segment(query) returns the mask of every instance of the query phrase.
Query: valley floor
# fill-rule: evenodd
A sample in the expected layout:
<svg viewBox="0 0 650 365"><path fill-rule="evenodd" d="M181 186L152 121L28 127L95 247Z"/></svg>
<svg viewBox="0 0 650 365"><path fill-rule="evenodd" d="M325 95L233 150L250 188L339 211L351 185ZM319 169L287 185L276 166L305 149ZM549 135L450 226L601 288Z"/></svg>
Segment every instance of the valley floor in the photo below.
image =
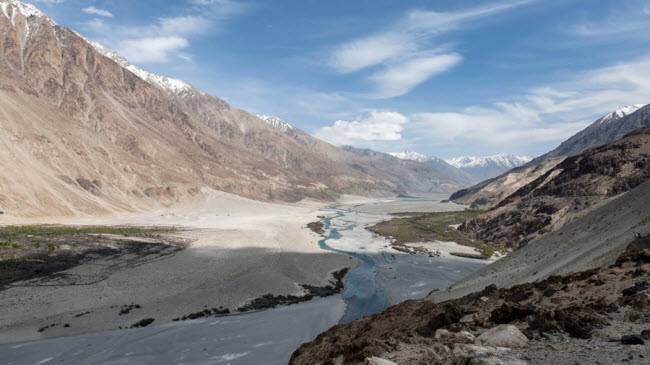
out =
<svg viewBox="0 0 650 365"><path fill-rule="evenodd" d="M120 356L128 363L143 363L156 358L185 363L256 363L254 359L266 359L265 363L286 363L294 349L344 318L353 318L370 313L351 313L355 298L370 284L386 304L376 303L377 311L406 299L424 297L432 290L442 288L491 262L452 256L448 252L470 249L453 243L430 243L432 250L440 251L438 255L406 254L392 249L386 240L365 229L367 225L389 218L387 212L452 210L460 208L453 204L411 199L391 200L346 199L341 207L328 207L312 202L290 205L262 203L218 192L210 192L204 202L157 213L119 218L48 222L66 224L158 226L181 227L172 235L189 243L188 247L169 256L111 272L104 280L86 285L48 285L48 279L16 285L0 292L0 344L0 357L14 363L73 361L77 363L93 363L117 360ZM301 284L324 286L333 282L331 274L344 267L351 268L345 293L285 307L216 318L202 318L190 321L172 321L178 318L212 308L228 308L232 312L246 303L267 293L305 295ZM319 216L328 216L329 225L324 238L306 228L307 223L319 220ZM66 273L85 275L106 266L93 264L75 267ZM155 320L147 328L121 330L149 317ZM100 354L87 348L106 343ZM318 244L323 243L335 252L329 252ZM361 272L367 262L372 266Z"/></svg>

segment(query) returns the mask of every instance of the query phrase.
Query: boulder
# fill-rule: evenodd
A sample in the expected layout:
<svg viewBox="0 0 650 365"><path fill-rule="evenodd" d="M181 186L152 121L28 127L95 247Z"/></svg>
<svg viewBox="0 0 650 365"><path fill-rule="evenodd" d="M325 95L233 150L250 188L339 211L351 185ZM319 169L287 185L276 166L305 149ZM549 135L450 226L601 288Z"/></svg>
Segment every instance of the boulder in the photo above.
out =
<svg viewBox="0 0 650 365"><path fill-rule="evenodd" d="M474 343L476 337L471 333L467 331L461 331L456 333L443 329L438 329L435 333L434 338L442 341L449 342L468 344Z"/></svg>
<svg viewBox="0 0 650 365"><path fill-rule="evenodd" d="M392 361L373 356L373 357L365 359L365 365L398 365L398 364Z"/></svg>
<svg viewBox="0 0 650 365"><path fill-rule="evenodd" d="M520 348L525 347L528 343L527 337L516 327L512 325L500 325L482 333L478 338L479 342L487 346L497 347Z"/></svg>
<svg viewBox="0 0 650 365"><path fill-rule="evenodd" d="M631 345L640 345L644 344L644 341L641 335L634 334L632 335L625 335L621 337L621 342L622 344Z"/></svg>

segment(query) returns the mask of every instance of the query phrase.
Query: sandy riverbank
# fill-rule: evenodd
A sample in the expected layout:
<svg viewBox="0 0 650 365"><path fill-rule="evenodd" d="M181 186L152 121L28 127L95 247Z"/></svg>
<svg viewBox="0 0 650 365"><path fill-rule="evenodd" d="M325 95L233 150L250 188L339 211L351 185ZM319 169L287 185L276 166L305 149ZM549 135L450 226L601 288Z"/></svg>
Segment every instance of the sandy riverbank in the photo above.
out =
<svg viewBox="0 0 650 365"><path fill-rule="evenodd" d="M321 203L307 202L296 205L274 204L255 201L220 192L210 191L204 201L154 213L112 218L47 221L46 223L155 226L175 226L185 228L176 235L191 242L189 247L169 257L132 267L125 267L112 273L103 281L87 285L61 286L16 286L0 292L0 344L111 330L130 326L142 318L155 318L155 325L169 322L174 318L213 307L236 308L255 298L267 293L282 294L302 294L299 284L326 285L331 278L329 273L346 266L350 267L355 264L349 257L320 250L317 244L318 236L305 228L306 224L316 220ZM99 269L99 265L83 265L72 269L76 274L83 275ZM122 306L134 303L141 307L119 316ZM56 323L61 324L39 332L39 328Z"/></svg>

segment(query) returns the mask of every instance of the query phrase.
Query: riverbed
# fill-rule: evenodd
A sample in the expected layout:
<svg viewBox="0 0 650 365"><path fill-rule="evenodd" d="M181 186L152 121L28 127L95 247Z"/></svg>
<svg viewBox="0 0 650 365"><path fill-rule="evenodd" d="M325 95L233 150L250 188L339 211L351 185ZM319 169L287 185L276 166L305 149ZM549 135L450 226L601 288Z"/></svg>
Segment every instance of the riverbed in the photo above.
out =
<svg viewBox="0 0 650 365"><path fill-rule="evenodd" d="M323 219L325 234L318 242L321 249L339 253L353 266L346 279L346 290L341 294L304 303L255 313L249 313L218 318L154 325L143 329L121 330L0 346L0 356L6 364L38 363L43 364L66 363L88 364L109 363L139 364L146 363L225 364L285 364L298 345L312 340L321 332L338 323L346 322L381 311L391 305L407 299L424 297L433 290L445 287L487 264L488 260L478 260L443 255L439 257L417 254L405 254L392 249L387 240L368 231L365 227L391 217L388 212L457 210L463 208L450 203L441 203L442 198L433 200L405 199L347 201L344 205L324 208L317 212ZM440 244L443 248L454 243Z"/></svg>

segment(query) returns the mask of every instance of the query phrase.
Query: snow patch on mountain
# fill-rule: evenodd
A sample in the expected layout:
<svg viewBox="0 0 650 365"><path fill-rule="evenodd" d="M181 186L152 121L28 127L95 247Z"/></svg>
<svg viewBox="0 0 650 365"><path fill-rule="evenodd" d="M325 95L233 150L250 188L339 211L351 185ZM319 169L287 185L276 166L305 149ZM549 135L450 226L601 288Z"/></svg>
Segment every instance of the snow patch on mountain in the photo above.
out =
<svg viewBox="0 0 650 365"><path fill-rule="evenodd" d="M296 128L290 124L274 116L266 115L262 114L258 114L257 117L263 120L277 129L284 133L287 133L295 130Z"/></svg>
<svg viewBox="0 0 650 365"><path fill-rule="evenodd" d="M11 20L13 26L15 23L16 10L18 11L26 18L34 17L47 19L52 25L57 25L52 19L48 17L34 6L30 4L28 4L15 0L1 0L0 3L3 13L7 18Z"/></svg>
<svg viewBox="0 0 650 365"><path fill-rule="evenodd" d="M139 68L133 65L125 58L116 52L110 50L100 43L86 40L100 53L111 59L143 80L161 89L171 95L182 96L189 96L204 95L204 93L195 89L189 84L181 80L168 77L163 75L150 73Z"/></svg>
<svg viewBox="0 0 650 365"><path fill-rule="evenodd" d="M519 156L503 154L483 157L471 156L465 156L444 160L449 164L458 168L477 168L493 166L509 169L520 166L532 160L532 158L525 156Z"/></svg>
<svg viewBox="0 0 650 365"><path fill-rule="evenodd" d="M625 106L614 111L606 115L598 120L595 124L600 125L606 124L624 117L633 113L648 104L635 104L633 105Z"/></svg>
<svg viewBox="0 0 650 365"><path fill-rule="evenodd" d="M394 152L388 153L391 155L397 158L405 160L410 160L419 162L423 162L427 161L431 158L430 157L417 152L411 151L405 151L401 152Z"/></svg>
<svg viewBox="0 0 650 365"><path fill-rule="evenodd" d="M405 160L410 160L420 162L441 162L446 163L445 161L437 157L433 156L425 155L417 152L411 151L405 151L401 152L394 152L388 153L397 158Z"/></svg>

